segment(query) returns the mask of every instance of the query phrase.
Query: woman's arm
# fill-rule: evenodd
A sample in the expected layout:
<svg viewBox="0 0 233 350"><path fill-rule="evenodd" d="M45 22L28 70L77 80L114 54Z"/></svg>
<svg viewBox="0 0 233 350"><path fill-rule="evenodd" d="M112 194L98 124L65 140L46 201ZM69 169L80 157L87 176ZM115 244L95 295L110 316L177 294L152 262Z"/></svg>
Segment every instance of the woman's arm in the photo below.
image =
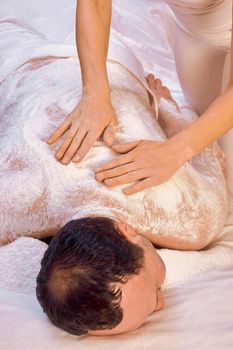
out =
<svg viewBox="0 0 233 350"><path fill-rule="evenodd" d="M90 94L99 92L109 97L109 87L106 68L106 61L108 49L111 17L111 0L78 0L76 15L76 35L77 49L80 61L83 84L83 90L84 94Z"/></svg>
<svg viewBox="0 0 233 350"><path fill-rule="evenodd" d="M82 160L89 150L100 136L103 132L103 140L107 145L111 145L114 139L117 122L117 118L114 109L112 105L106 67L106 61L108 49L112 4L112 0L77 0L76 23L76 33L77 49L81 67L83 87L83 91L81 100L71 113L67 116L65 120L59 127L50 137L47 142L52 145L55 142L65 133L65 137L63 142L56 153L56 158L64 164L68 164L71 160L76 161Z"/></svg>
<svg viewBox="0 0 233 350"><path fill-rule="evenodd" d="M231 43L231 71L230 75L229 86L232 86L233 84L233 9L232 12L232 27L231 34L232 32Z"/></svg>
<svg viewBox="0 0 233 350"><path fill-rule="evenodd" d="M197 154L207 146L222 136L232 128L233 128L233 20L232 22L231 54L231 69L230 73L228 86L226 90L211 104L207 111L203 113L197 121L192 124L185 130L175 136L171 142L176 142L176 140L183 144L186 149L186 153L187 155L186 160L188 160ZM232 18L233 16L233 9L232 11Z"/></svg>
<svg viewBox="0 0 233 350"><path fill-rule="evenodd" d="M213 142L217 140L233 127L233 39L232 37L231 60L231 70L228 87L210 106L196 121L189 125L184 129L164 142L147 141L143 140L126 144L112 146L113 150L123 155L96 169L96 179L104 183L109 186L115 186L134 182L134 184L124 189L124 193L128 195L138 192L150 187L161 184L173 176L178 169L187 161L196 155Z"/></svg>
<svg viewBox="0 0 233 350"><path fill-rule="evenodd" d="M123 190L124 194L130 195L150 187L158 185L169 180L181 166L233 127L233 85L230 85L226 91L219 97L214 102L204 114L194 122L181 131L164 142L159 142L148 140L143 140L126 144L112 146L113 150L122 155L96 169L96 179L111 187L134 182L133 184Z"/></svg>
<svg viewBox="0 0 233 350"><path fill-rule="evenodd" d="M233 128L233 84L231 83L225 92L215 100L207 110L208 111L204 112L200 118L183 131L171 138L168 142L172 143L172 144L176 143L181 145L181 152L182 148L186 156L184 162L190 159L201 151L206 147L219 138L232 128Z"/></svg>

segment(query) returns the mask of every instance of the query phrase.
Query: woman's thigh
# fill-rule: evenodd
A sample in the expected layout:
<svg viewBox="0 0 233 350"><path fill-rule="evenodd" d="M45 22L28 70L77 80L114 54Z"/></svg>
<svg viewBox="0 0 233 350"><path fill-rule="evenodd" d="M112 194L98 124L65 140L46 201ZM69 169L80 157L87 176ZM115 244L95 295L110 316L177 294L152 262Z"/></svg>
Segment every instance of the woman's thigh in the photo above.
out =
<svg viewBox="0 0 233 350"><path fill-rule="evenodd" d="M222 79L226 52L218 49L204 42L203 42L187 33L179 27L177 23L174 20L173 29L173 41L172 45L175 58L176 67L181 86L185 96L190 105L195 108L198 113L199 114L203 113L217 96L221 93Z"/></svg>

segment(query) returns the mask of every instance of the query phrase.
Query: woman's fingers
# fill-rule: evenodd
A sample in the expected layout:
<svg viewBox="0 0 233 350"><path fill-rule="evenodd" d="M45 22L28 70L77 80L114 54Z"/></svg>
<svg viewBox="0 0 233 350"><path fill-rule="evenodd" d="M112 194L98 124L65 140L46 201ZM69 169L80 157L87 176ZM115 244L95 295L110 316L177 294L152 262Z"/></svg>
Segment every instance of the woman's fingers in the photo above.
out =
<svg viewBox="0 0 233 350"><path fill-rule="evenodd" d="M136 163L128 163L128 164L120 166L117 167L109 170L104 171L103 173L101 172L96 174L96 180L99 181L103 181L103 180L111 178L120 176L126 174L130 172L138 169L138 167Z"/></svg>
<svg viewBox="0 0 233 350"><path fill-rule="evenodd" d="M104 180L105 185L109 186L110 187L117 186L134 182L139 180L145 178L145 170L140 170L133 171L123 175L116 177Z"/></svg>
<svg viewBox="0 0 233 350"><path fill-rule="evenodd" d="M71 124L71 122L69 118L67 118L56 130L49 138L47 141L48 144L52 144L55 143L58 139L60 137L66 132L69 128Z"/></svg>
<svg viewBox="0 0 233 350"><path fill-rule="evenodd" d="M183 150L179 143L178 144L175 138L175 141L160 141L144 140L134 149L97 169L97 174L95 175L104 178L103 183L109 186L114 186L137 181L138 182L123 190L125 194L131 194L136 193L150 187L158 185L168 180L179 168L187 159L184 155ZM123 166L128 164L131 169L135 169L121 175L122 169L127 171L127 168L123 168Z"/></svg>
<svg viewBox="0 0 233 350"><path fill-rule="evenodd" d="M84 140L87 133L88 132L84 129L78 129L78 130L71 143L67 149L62 160L63 165L64 164L68 164L71 160L77 151Z"/></svg>
<svg viewBox="0 0 233 350"><path fill-rule="evenodd" d="M133 161L133 157L131 152L128 153L113 160L101 166L96 169L96 173L101 172L120 166L124 164L131 163L129 162Z"/></svg>
<svg viewBox="0 0 233 350"><path fill-rule="evenodd" d="M66 132L65 137L63 142L60 146L56 152L55 156L57 160L61 160L72 142L73 139L78 129L73 127Z"/></svg>
<svg viewBox="0 0 233 350"><path fill-rule="evenodd" d="M75 161L79 161L86 155L97 139L101 136L104 131L106 131L106 135L104 137L104 141L107 145L111 145L115 136L116 126L118 122L116 114L111 102L109 94L106 95L102 92L89 95L84 94L77 105L55 132L51 135L47 141L48 145L57 141L68 129L72 129L72 138L70 133L68 138L65 137L61 147L60 146L56 156L59 161L62 158L62 164L68 164L75 154Z"/></svg>
<svg viewBox="0 0 233 350"><path fill-rule="evenodd" d="M138 144L142 141L134 141L136 142L131 142L123 144L116 144L112 145L112 147L111 148L118 153L124 153L128 152L132 150L136 147L138 146Z"/></svg>
<svg viewBox="0 0 233 350"><path fill-rule="evenodd" d="M75 154L72 160L75 162L78 162L82 160L86 155L91 148L93 146L100 135L98 135L94 132L88 131L84 138L82 143L78 150Z"/></svg>
<svg viewBox="0 0 233 350"><path fill-rule="evenodd" d="M129 195L131 195L146 189L157 185L161 183L161 181L157 181L159 180L153 177L150 177L143 180L139 181L131 186L128 187L123 190L124 194Z"/></svg>

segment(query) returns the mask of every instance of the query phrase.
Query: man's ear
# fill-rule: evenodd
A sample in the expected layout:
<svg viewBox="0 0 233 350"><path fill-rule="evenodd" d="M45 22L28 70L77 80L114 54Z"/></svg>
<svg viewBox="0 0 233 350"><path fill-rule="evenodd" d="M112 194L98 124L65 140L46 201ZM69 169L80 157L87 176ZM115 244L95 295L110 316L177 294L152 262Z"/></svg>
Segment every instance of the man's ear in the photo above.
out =
<svg viewBox="0 0 233 350"><path fill-rule="evenodd" d="M119 230L119 232L122 236L128 240L130 240L136 236L138 235L136 231L131 226L124 222L118 220L116 223Z"/></svg>

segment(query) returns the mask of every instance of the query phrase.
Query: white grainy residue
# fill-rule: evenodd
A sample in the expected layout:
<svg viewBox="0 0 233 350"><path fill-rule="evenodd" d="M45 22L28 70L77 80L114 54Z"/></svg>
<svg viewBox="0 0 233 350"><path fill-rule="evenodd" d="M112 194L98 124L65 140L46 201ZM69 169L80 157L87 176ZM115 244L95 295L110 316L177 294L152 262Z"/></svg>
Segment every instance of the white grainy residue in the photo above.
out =
<svg viewBox="0 0 233 350"><path fill-rule="evenodd" d="M129 185L108 188L95 180L95 168L116 157L115 153L105 146L102 141L98 141L80 164L71 163L67 166L61 164L54 158L54 154L64 138L54 145L50 146L45 141L64 120L80 99L81 91L81 81L79 64L76 58L62 59L49 58L28 62L10 74L0 86L0 112L3 117L0 122L0 186L1 190L0 203L0 240L2 244L21 236L42 237L54 233L69 220L86 216L105 216L124 220L141 232L150 231L155 234L178 237L190 241L196 240L203 230L208 233L210 241L220 232L224 224L227 202L226 186L223 171L223 156L217 144L213 144L197 157L185 165L166 183L143 191L131 196L124 195L121 190ZM118 142L126 142L142 139L165 141L165 135L150 110L146 91L140 83L129 71L118 63L108 63L108 69L113 103L119 119ZM162 112L177 115L171 106L164 105Z"/></svg>

